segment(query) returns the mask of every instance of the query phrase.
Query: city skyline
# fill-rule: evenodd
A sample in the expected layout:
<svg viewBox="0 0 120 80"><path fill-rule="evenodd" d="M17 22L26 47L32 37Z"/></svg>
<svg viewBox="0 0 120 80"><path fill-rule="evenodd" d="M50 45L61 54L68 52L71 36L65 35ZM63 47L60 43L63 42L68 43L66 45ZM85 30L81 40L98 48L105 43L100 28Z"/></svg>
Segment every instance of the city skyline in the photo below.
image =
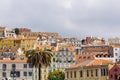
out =
<svg viewBox="0 0 120 80"><path fill-rule="evenodd" d="M6 26L11 29L11 28L18 27L24 27L32 29L32 31L51 32L57 32L61 35L63 36L74 37L72 36L79 37L93 36L100 37L107 37L105 38L112 37L119 37L119 30L120 22L119 24L120 16L120 11L119 7L120 7L119 3L120 1L106 0L85 0L87 1L79 0L38 0L35 1L31 0L25 0L27 1L22 0L18 1L14 0L6 0L8 1L2 0L0 3L1 7L0 8L0 25L2 26Z"/></svg>

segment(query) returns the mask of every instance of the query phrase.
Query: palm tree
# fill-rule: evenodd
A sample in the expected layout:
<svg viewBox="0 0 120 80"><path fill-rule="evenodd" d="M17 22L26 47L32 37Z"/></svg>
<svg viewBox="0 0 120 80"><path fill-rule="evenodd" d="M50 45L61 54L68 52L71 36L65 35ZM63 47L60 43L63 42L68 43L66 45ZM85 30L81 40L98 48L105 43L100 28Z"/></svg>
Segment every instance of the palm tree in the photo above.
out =
<svg viewBox="0 0 120 80"><path fill-rule="evenodd" d="M52 52L52 51L48 49L44 50L40 49L42 50L35 49L37 50L30 50L26 51L25 50L26 56L28 59L27 58L27 63L32 64L34 68L35 66L36 70L37 68L39 72L38 71L39 79L37 80L41 80L41 68L42 66L46 66L46 67L50 65L51 64Z"/></svg>

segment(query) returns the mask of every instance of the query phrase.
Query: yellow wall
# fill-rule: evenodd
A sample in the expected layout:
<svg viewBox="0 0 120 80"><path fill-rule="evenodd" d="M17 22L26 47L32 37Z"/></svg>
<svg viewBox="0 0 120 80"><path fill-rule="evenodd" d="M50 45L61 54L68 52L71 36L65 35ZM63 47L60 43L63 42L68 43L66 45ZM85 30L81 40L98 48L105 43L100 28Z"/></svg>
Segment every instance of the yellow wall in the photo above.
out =
<svg viewBox="0 0 120 80"><path fill-rule="evenodd" d="M14 43L18 48L19 46L22 50L24 47L24 50L33 49L35 44L37 44L37 39L16 39L15 41L14 39Z"/></svg>
<svg viewBox="0 0 120 80"><path fill-rule="evenodd" d="M14 46L14 41L12 40L0 40L0 48L11 48L9 47L13 48Z"/></svg>
<svg viewBox="0 0 120 80"><path fill-rule="evenodd" d="M106 66L100 67L102 66L98 67L92 66L94 67L90 67L82 68L82 67L75 69L70 69L66 70L66 72L65 76L67 80L108 80L108 75L101 76L101 69L106 69L107 71L108 67ZM89 76L87 76L87 70L89 70ZM74 73L76 70L76 78L74 77ZM93 72L93 76L91 76L91 69ZM80 75L80 71L82 71L82 78ZM98 76L96 76L96 68L98 71L97 70ZM68 79L67 76L67 71L68 73ZM71 76L71 71L72 73L72 79Z"/></svg>
<svg viewBox="0 0 120 80"><path fill-rule="evenodd" d="M42 68L41 70L42 74L41 75L42 79L40 80L47 80L49 72L48 66L47 68L43 67Z"/></svg>
<svg viewBox="0 0 120 80"><path fill-rule="evenodd" d="M35 44L37 44L37 39L6 39L8 40L2 39L4 40L0 40L0 48L9 48L12 47L10 48L18 47L22 49L24 45L25 49L25 50L32 49L33 49ZM3 46L4 47L2 47L2 46Z"/></svg>

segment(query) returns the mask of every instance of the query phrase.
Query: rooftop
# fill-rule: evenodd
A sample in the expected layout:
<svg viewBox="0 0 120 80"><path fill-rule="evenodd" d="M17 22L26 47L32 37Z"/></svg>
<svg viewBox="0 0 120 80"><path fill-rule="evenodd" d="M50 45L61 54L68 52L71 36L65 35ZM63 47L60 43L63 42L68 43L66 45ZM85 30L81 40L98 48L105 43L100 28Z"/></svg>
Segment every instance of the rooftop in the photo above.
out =
<svg viewBox="0 0 120 80"><path fill-rule="evenodd" d="M100 59L98 60L88 60L81 63L79 63L75 65L71 66L68 68L65 69L71 69L78 68L84 66L96 66L100 65L113 64L113 62L111 61Z"/></svg>
<svg viewBox="0 0 120 80"><path fill-rule="evenodd" d="M12 60L9 58L3 58L3 60L0 60L1 63L26 63L27 61L27 59L22 59L24 60L20 59L16 58L17 59Z"/></svg>

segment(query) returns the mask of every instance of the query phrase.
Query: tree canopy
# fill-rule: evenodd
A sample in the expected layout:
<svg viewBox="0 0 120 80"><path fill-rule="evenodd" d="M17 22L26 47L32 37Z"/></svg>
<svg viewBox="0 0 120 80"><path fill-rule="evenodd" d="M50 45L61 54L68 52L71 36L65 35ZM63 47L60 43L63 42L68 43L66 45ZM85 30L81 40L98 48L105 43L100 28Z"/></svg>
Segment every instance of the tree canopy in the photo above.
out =
<svg viewBox="0 0 120 80"><path fill-rule="evenodd" d="M39 79L37 80L41 80L41 66L46 66L46 67L50 65L51 64L52 52L51 50L47 49L45 50L31 50L25 51L26 55L27 59L28 57L27 61L28 63L33 65L33 66L39 70L38 73Z"/></svg>
<svg viewBox="0 0 120 80"><path fill-rule="evenodd" d="M19 33L20 33L18 28L15 28L14 30L17 36Z"/></svg>
<svg viewBox="0 0 120 80"><path fill-rule="evenodd" d="M51 72L48 77L48 80L64 80L65 78L65 73L59 70L54 70L56 71Z"/></svg>

